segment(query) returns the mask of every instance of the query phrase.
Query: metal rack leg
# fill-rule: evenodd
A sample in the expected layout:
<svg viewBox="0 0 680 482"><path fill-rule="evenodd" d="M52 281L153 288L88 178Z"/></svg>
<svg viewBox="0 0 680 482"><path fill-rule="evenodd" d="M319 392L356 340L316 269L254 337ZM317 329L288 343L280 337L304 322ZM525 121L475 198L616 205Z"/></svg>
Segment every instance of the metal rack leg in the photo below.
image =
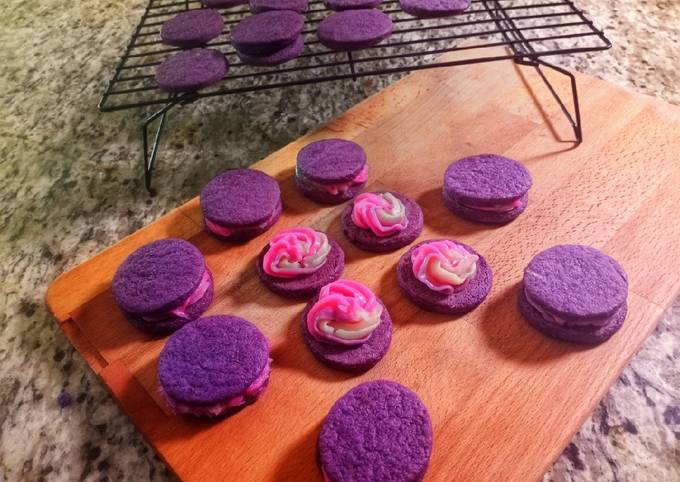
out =
<svg viewBox="0 0 680 482"><path fill-rule="evenodd" d="M174 102L168 104L145 119L142 127L143 145L143 162L145 186L150 195L155 195L155 191L151 188L151 182L154 165L156 160L161 137L164 126L167 113L175 104ZM149 137L148 132L151 124L158 119L158 124L155 133L153 143L149 152Z"/></svg>
<svg viewBox="0 0 680 482"><path fill-rule="evenodd" d="M577 146L581 144L583 140L582 126L577 86L575 76L570 71L540 59L515 58L515 62L522 65L533 66L545 84L560 107L563 113L573 128L575 136L575 145ZM573 116L545 74L541 69L541 66L546 67L568 77L569 76L572 96Z"/></svg>
<svg viewBox="0 0 680 482"><path fill-rule="evenodd" d="M356 72L353 57L351 51L347 51L348 60L349 60L350 69L352 76L352 80L355 81L357 80Z"/></svg>

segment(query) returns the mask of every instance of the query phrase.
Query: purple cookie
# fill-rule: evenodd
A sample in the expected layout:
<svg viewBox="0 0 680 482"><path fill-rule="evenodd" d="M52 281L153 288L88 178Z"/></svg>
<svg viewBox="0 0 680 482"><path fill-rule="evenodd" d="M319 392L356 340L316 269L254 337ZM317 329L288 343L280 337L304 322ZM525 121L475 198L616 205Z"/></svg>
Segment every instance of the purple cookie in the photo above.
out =
<svg viewBox="0 0 680 482"><path fill-rule="evenodd" d="M309 143L298 152L295 174L295 181L301 192L309 198L318 202L332 204L340 203L352 198L362 190L368 178L368 170L366 154L361 146L351 141L340 139L326 139Z"/></svg>
<svg viewBox="0 0 680 482"><path fill-rule="evenodd" d="M453 163L447 168L444 179L443 195L446 206L452 211L460 216L473 221L498 224L512 221L525 210L528 200L527 193L532 184L531 176L524 166L513 160L499 155L486 154L467 157Z"/></svg>
<svg viewBox="0 0 680 482"><path fill-rule="evenodd" d="M400 5L403 11L419 18L428 18L445 17L461 13L469 8L470 4L470 0L400 0Z"/></svg>
<svg viewBox="0 0 680 482"><path fill-rule="evenodd" d="M216 10L205 8L186 11L177 15L163 24L160 33L163 43L185 48L195 47L204 45L221 34L224 27L224 21L222 15Z"/></svg>
<svg viewBox="0 0 680 482"><path fill-rule="evenodd" d="M317 271L309 274L305 274L290 278L286 278L273 276L265 272L263 266L263 260L265 255L270 248L270 244L265 245L258 258L257 267L258 274L263 283L272 291L282 296L294 298L304 298L313 296L325 285L339 279L344 269L345 254L339 244L330 236L326 235L331 246L329 253L325 262Z"/></svg>
<svg viewBox="0 0 680 482"><path fill-rule="evenodd" d="M426 310L446 314L463 314L473 310L483 302L491 290L493 279L492 270L484 258L469 246L459 242L455 243L461 246L468 252L479 257L476 269L476 275L468 281L462 290L448 293L433 290L415 276L413 272L412 254L420 246L437 240L428 240L417 244L408 251L402 255L397 265L397 281L404 294L415 304Z"/></svg>
<svg viewBox="0 0 680 482"><path fill-rule="evenodd" d="M244 54L258 56L264 56L273 54L296 41L302 33L304 23L304 19L299 13L292 11L266 11L246 18L231 29L231 40L235 49Z"/></svg>
<svg viewBox="0 0 680 482"><path fill-rule="evenodd" d="M427 469L432 449L433 437L432 425L428 411L416 393L395 382L384 380L364 382L350 390L333 405L322 426L318 442L319 464L327 482L385 481L396 482L416 482L422 480Z"/></svg>
<svg viewBox="0 0 680 482"><path fill-rule="evenodd" d="M289 61L299 56L304 47L304 39L301 34L293 43L272 54L260 56L255 56L242 53L236 50L238 56L244 64L256 66L275 66Z"/></svg>
<svg viewBox="0 0 680 482"><path fill-rule="evenodd" d="M370 9L374 8L378 6L382 3L382 0L324 0L324 3L327 8L331 10L338 11L354 9Z"/></svg>
<svg viewBox="0 0 680 482"><path fill-rule="evenodd" d="M558 245L541 252L526 267L519 295L519 307L522 314L532 326L551 337L577 343L600 343L612 336L621 327L627 312L628 281L626 273L616 260L593 248L581 245Z"/></svg>
<svg viewBox="0 0 680 482"><path fill-rule="evenodd" d="M374 252L383 252L392 251L406 246L411 243L419 236L422 231L423 225L423 214L419 205L411 199L401 194L395 192L387 191L399 200L404 205L407 219L407 225L403 230L391 235L382 237L377 235L369 229L365 229L356 225L352 218L352 214L356 200L348 204L342 213L341 220L343 231L348 240L361 249Z"/></svg>
<svg viewBox="0 0 680 482"><path fill-rule="evenodd" d="M201 3L207 7L214 8L230 8L241 5L247 4L249 0L201 0Z"/></svg>
<svg viewBox="0 0 680 482"><path fill-rule="evenodd" d="M366 48L377 44L386 38L392 33L393 25L389 16L377 9L361 9L359 10L348 10L331 14L320 23L318 30L318 37L320 42L329 49L339 51L351 51Z"/></svg>
<svg viewBox="0 0 680 482"><path fill-rule="evenodd" d="M248 169L235 169L226 171L209 182L202 190L200 196L205 228L210 233L221 239L229 241L245 241L265 232L278 221L282 210L280 189L278 183L268 175L260 171Z"/></svg>
<svg viewBox="0 0 680 482"><path fill-rule="evenodd" d="M269 343L263 334L251 323L236 316L213 316L200 319L182 328L170 336L159 357L158 372L161 393L175 413L199 416L216 416L235 411L255 401L265 389L269 379L270 369Z"/></svg>
<svg viewBox="0 0 680 482"><path fill-rule="evenodd" d="M192 92L219 82L226 74L228 70L228 62L220 51L212 49L195 48L187 51L183 51L167 59L157 67L155 77L157 83L162 90L173 93Z"/></svg>
<svg viewBox="0 0 680 482"><path fill-rule="evenodd" d="M376 365L385 355L391 343L393 329L390 315L384 305L380 323L367 341L360 345L351 346L337 345L322 342L313 337L310 333L307 326L307 315L310 309L318 300L318 295L306 306L301 319L301 330L304 341L314 356L323 363L333 368L351 372L364 372Z"/></svg>
<svg viewBox="0 0 680 482"><path fill-rule="evenodd" d="M250 8L252 13L260 13L272 10L288 10L302 13L307 10L308 4L308 0L250 0Z"/></svg>
<svg viewBox="0 0 680 482"><path fill-rule="evenodd" d="M112 292L115 301L127 319L140 330L155 333L161 333L175 330L197 318L208 308L213 296L213 280L200 251L190 243L184 240L171 238L152 242L141 247L128 256L115 273L112 283Z"/></svg>

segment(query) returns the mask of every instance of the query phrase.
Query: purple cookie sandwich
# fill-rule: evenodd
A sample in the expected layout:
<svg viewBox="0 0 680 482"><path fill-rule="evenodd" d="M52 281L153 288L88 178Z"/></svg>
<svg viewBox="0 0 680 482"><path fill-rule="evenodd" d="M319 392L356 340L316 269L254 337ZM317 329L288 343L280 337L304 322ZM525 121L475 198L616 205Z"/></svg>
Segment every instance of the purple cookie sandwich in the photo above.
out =
<svg viewBox="0 0 680 482"><path fill-rule="evenodd" d="M161 393L175 414L214 417L234 412L258 399L267 386L271 368L270 348L267 339L252 323L236 316L212 316L199 319L171 335L161 352L158 362L158 373Z"/></svg>
<svg viewBox="0 0 680 482"><path fill-rule="evenodd" d="M260 13L272 10L288 10L302 13L307 10L308 4L308 0L250 0L250 8L252 13Z"/></svg>
<svg viewBox="0 0 680 482"><path fill-rule="evenodd" d="M353 9L371 9L379 6L382 0L324 0L324 3L328 9L336 11L348 10Z"/></svg>
<svg viewBox="0 0 680 482"><path fill-rule="evenodd" d="M112 284L112 292L115 301L127 319L138 329L153 333L160 333L173 331L196 319L208 308L213 296L213 282L211 274L200 251L189 242L179 239L166 239L152 242L138 249L128 256L115 273Z"/></svg>
<svg viewBox="0 0 680 482"><path fill-rule="evenodd" d="M320 42L329 49L339 51L352 51L370 47L379 43L392 33L393 25L389 16L376 9L362 9L358 10L347 10L331 14L320 23L318 30L318 37Z"/></svg>
<svg viewBox="0 0 680 482"><path fill-rule="evenodd" d="M429 413L417 394L395 382L384 380L364 382L350 390L333 405L322 426L318 442L318 459L326 482L380 481L399 482L419 482L424 476L429 463L433 441L433 431Z"/></svg>
<svg viewBox="0 0 680 482"><path fill-rule="evenodd" d="M184 48L196 47L204 45L218 36L222 33L224 26L224 21L222 15L216 10L204 8L187 11L179 14L164 23L162 26L160 34L163 43Z"/></svg>
<svg viewBox="0 0 680 482"><path fill-rule="evenodd" d="M628 281L626 273L617 261L596 249L581 245L558 245L541 252L526 267L518 298L520 312L532 327L553 338L576 343L594 344L606 341L623 325L627 312Z"/></svg>
<svg viewBox="0 0 680 482"><path fill-rule="evenodd" d="M344 269L344 253L336 241L324 233L305 227L286 229L280 232L264 247L259 256L257 266L259 275L263 283L272 291L283 296L299 298L313 296L325 285L339 279Z"/></svg>
<svg viewBox="0 0 680 482"><path fill-rule="evenodd" d="M518 162L499 155L486 154L464 158L451 164L446 171L444 179L443 197L446 205L452 212L469 220L485 223L500 224L510 222L516 218L525 210L528 200L528 191L532 184L531 176L525 167Z"/></svg>
<svg viewBox="0 0 680 482"><path fill-rule="evenodd" d="M400 5L403 11L419 18L428 18L445 17L461 13L469 8L470 4L470 0L400 0Z"/></svg>
<svg viewBox="0 0 680 482"><path fill-rule="evenodd" d="M292 11L278 10L274 11L267 11L250 16L241 21L231 29L231 41L235 49L240 53L252 56L265 56L273 54L298 40L303 31L304 19L299 13Z"/></svg>
<svg viewBox="0 0 680 482"><path fill-rule="evenodd" d="M295 175L296 184L304 195L313 200L321 203L334 204L341 203L354 197L362 190L368 179L368 168L366 155L361 146L351 141L340 139L326 139L313 142L302 148L298 154Z"/></svg>
<svg viewBox="0 0 680 482"><path fill-rule="evenodd" d="M348 240L360 248L368 251L383 252L396 250L413 242L421 233L423 226L423 214L418 204L406 196L393 192L378 192L374 193L363 193L359 195L344 209L341 220L344 233Z"/></svg>
<svg viewBox="0 0 680 482"><path fill-rule="evenodd" d="M249 0L201 0L201 3L207 7L214 8L232 8L236 6L247 4Z"/></svg>
<svg viewBox="0 0 680 482"><path fill-rule="evenodd" d="M225 57L220 51L213 49L197 48L180 52L161 63L156 70L155 79L160 89L171 93L192 92L219 82L226 74L228 70L228 63Z"/></svg>
<svg viewBox="0 0 680 482"><path fill-rule="evenodd" d="M356 281L340 279L321 288L319 295L309 303L303 313L301 327L303 338L313 355L323 363L337 369L354 372L362 372L371 368L383 358L389 347L392 336L392 325L391 318L386 308L370 289Z"/></svg>
<svg viewBox="0 0 680 482"><path fill-rule="evenodd" d="M447 314L464 314L478 307L489 293L492 285L492 271L484 258L467 245L449 240L428 240L415 245L400 258L397 267L397 280L403 292L411 301L425 310Z"/></svg>
<svg viewBox="0 0 680 482"><path fill-rule="evenodd" d="M220 239L230 241L245 241L253 238L265 232L277 222L280 217L282 209L280 188L275 180L263 172L249 169L235 169L226 171L209 182L201 192L200 197L205 229Z"/></svg>
<svg viewBox="0 0 680 482"><path fill-rule="evenodd" d="M249 55L235 50L238 56L244 64L256 66L274 66L282 64L291 60L299 56L304 47L304 39L301 34L293 43L271 54L265 55Z"/></svg>

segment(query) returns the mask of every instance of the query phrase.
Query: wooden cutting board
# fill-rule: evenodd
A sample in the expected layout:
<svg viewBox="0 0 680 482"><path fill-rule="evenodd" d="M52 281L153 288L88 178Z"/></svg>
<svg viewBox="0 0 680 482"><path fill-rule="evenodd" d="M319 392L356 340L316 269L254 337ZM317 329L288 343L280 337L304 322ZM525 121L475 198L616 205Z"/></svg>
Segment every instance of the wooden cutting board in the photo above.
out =
<svg viewBox="0 0 680 482"><path fill-rule="evenodd" d="M254 165L281 181L285 213L273 231L296 225L309 225L333 234L347 252L345 276L365 282L386 302L396 326L392 346L383 361L365 375L352 376L321 366L304 347L297 325L304 303L286 300L267 291L255 276L255 258L271 233L239 246L221 243L203 232L197 197L55 280L48 290L47 303L66 334L147 439L176 474L184 481L297 481L322 480L315 462L315 446L321 422L335 400L362 380L394 379L416 391L429 409L436 430L427 481L523 481L540 479L651 331L680 288L680 225L672 217L680 208L680 109L644 96L632 94L594 78L578 75L585 139L580 148L572 149L570 128L534 70L505 62L416 72L355 107L317 131L294 142ZM149 241L171 236L185 238L200 247L215 278L215 298L208 313L234 313L253 321L272 342L274 364L269 387L260 401L228 419L211 422L171 416L157 394L156 361L165 340L140 333L125 321L112 301L110 283L117 266L130 252ZM420 239L449 236L471 245L485 256L494 270L494 286L486 302L469 315L455 318L420 311L400 295L394 268L402 251L382 255L366 254L346 242L340 230L339 207L322 207L305 199L295 190L292 178L296 152L310 141L326 137L352 138L368 151L372 187L387 187L417 199L425 212L425 228ZM559 243L585 243L603 250L621 262L630 277L629 315L622 329L607 343L591 349L553 341L530 329L516 311L517 288L524 267L538 251ZM460 157L482 152L499 153L522 161L534 178L529 207L517 221L501 228L478 225L460 220L445 209L439 195L446 165ZM565 80L551 74L561 91L568 92Z"/></svg>

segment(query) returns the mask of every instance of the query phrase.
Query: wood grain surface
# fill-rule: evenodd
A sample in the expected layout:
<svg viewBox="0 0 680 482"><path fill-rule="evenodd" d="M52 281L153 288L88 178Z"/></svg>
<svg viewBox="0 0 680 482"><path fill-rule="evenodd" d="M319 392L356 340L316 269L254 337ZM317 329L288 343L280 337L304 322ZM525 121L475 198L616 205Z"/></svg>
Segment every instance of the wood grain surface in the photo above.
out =
<svg viewBox="0 0 680 482"><path fill-rule="evenodd" d="M281 149L253 166L274 176L281 184L285 214L271 232L242 245L223 244L202 231L199 199L192 200L57 279L48 290L47 303L73 344L104 381L125 411L174 472L184 481L297 481L322 480L315 462L315 446L321 422L335 400L356 384L371 379L394 379L416 391L429 409L436 430L427 481L523 481L539 479L640 346L680 287L680 225L668 216L680 208L680 110L653 99L629 93L593 78L578 74L585 142L574 150L570 128L534 70L505 62L416 72L360 104L327 125ZM113 304L110 288L111 277L125 256L148 241L170 236L187 238L203 252L215 279L215 299L207 313L234 313L253 321L272 342L274 364L269 387L258 402L228 419L205 421L171 416L157 393L156 361L165 339L142 334L128 324ZM371 187L393 189L417 199L425 212L425 228L420 238L449 237L468 243L485 256L494 271L494 286L488 299L475 312L456 318L424 312L403 298L396 283L395 266L402 251L381 255L364 253L343 238L338 217L343 207L322 207L299 195L291 179L297 150L314 139L342 136L362 144L369 157ZM364 282L385 301L396 326L392 346L384 359L367 374L352 376L324 367L305 349L298 327L304 304L273 295L257 280L254 258L273 232L294 225L308 225L332 234L347 252L345 276ZM518 314L515 297L524 266L539 251L557 243L585 243L603 250L621 262L630 278L629 315L622 329L608 342L592 349L550 340L531 329ZM522 161L534 178L528 209L518 220L502 228L466 223L448 212L441 202L441 188L445 166L462 156L485 152L499 153ZM568 92L566 80L549 73L562 92Z"/></svg>

